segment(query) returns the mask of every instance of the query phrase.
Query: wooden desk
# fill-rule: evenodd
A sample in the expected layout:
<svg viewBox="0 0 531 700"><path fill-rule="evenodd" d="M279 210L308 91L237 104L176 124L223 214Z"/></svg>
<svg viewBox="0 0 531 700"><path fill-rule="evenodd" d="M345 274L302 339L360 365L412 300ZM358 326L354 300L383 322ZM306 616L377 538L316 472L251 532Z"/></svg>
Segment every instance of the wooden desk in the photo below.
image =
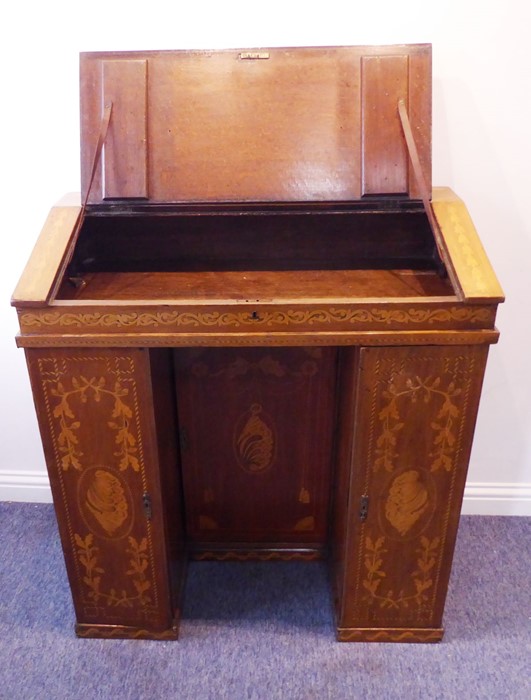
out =
<svg viewBox="0 0 531 700"><path fill-rule="evenodd" d="M83 206L70 199L54 207L13 297L20 320L19 346L25 348L80 636L176 639L187 560L329 559L340 641L436 641L442 638L442 616L487 352L499 336L493 324L502 293L463 203L447 188L432 191L438 244L404 154L404 138L388 100L408 96L417 122L430 111L419 91L419 74L426 75L429 47L270 50L269 58L221 53L90 54L82 57ZM268 96L280 110L279 85L292 100L278 117L281 126L273 139L269 121L260 121L260 144L268 127L270 149L251 150L258 125L244 128L238 153L229 123ZM244 62L247 78L241 110L216 106L216 134L203 128L224 80L239 86ZM94 96L110 92L113 104L109 132L104 135L106 177L98 160L92 186L88 172L103 107ZM348 143L356 150L356 128L364 140L362 178L343 166ZM387 150L371 136L373 103L381 106ZM360 111L346 137L344 91L349 87ZM389 97L370 87L396 81L405 69L410 78ZM297 148L286 154L288 113L300 117L290 132ZM322 98L303 90L297 77L302 68ZM288 162L308 176L297 181L284 177ZM316 123L324 144L337 144L333 154L314 145ZM151 158L132 149L131 139L140 138ZM340 119L331 122L329 108L341 104ZM181 157L168 161L169 137ZM174 163L185 163L191 177L185 181ZM342 78L339 87L326 87L331 75ZM299 121L311 106L318 117ZM423 167L429 171L429 148L424 148ZM234 182L226 182L225 167L236 173ZM182 93L170 86L169 78L184 86ZM310 150L299 155L304 134ZM208 82L197 81L206 64ZM407 193L394 193L399 179Z"/></svg>

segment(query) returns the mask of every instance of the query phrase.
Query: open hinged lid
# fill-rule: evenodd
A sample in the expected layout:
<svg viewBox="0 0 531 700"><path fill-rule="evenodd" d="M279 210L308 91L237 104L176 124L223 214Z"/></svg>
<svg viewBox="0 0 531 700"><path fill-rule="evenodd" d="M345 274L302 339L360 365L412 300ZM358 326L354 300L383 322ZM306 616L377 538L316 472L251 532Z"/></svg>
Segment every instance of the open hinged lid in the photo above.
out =
<svg viewBox="0 0 531 700"><path fill-rule="evenodd" d="M87 196L98 140L105 136L102 156L96 167L87 204L100 204L117 200L139 200L149 203L192 202L275 202L350 201L368 197L407 197L421 200L422 190L411 164L397 103L402 99L418 153L418 161L428 192L431 186L431 47L427 45L406 46L272 49L251 51L234 50L113 53L86 53L81 55L81 132L82 200ZM106 134L105 122L112 102Z"/></svg>
<svg viewBox="0 0 531 700"><path fill-rule="evenodd" d="M206 52L90 53L81 55L82 203L63 203L52 210L12 301L18 307L110 302L188 304L251 302L263 304L333 299L348 306L359 301L410 298L497 302L504 298L464 206L454 195L431 194L431 48L427 45L408 46L284 49Z"/></svg>

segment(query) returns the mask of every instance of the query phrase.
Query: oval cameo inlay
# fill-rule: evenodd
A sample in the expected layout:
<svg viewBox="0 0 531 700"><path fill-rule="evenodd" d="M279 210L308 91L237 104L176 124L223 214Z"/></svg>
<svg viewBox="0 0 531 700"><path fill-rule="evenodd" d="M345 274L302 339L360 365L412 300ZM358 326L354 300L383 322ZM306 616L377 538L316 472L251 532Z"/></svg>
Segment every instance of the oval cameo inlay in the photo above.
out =
<svg viewBox="0 0 531 700"><path fill-rule="evenodd" d="M385 504L385 515L388 521L400 535L405 536L417 522L429 507L429 495L427 487L420 478L420 473L415 470L409 470L398 475L391 484Z"/></svg>
<svg viewBox="0 0 531 700"><path fill-rule="evenodd" d="M270 467L274 459L275 445L274 431L263 411L261 404L253 403L245 414L241 417L236 426L234 448L239 465L246 471L253 474L264 472Z"/></svg>
<svg viewBox="0 0 531 700"><path fill-rule="evenodd" d="M132 521L129 492L127 485L122 478L108 469L96 467L85 471L79 483L78 492L79 505L85 522L92 532L111 538L123 537L129 532Z"/></svg>

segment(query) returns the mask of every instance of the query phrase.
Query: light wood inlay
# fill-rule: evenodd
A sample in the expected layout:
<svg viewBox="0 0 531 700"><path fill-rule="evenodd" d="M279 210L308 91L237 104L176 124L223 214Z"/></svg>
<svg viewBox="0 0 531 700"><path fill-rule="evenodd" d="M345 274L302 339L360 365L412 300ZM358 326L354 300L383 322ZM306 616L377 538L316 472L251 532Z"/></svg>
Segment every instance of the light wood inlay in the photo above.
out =
<svg viewBox="0 0 531 700"><path fill-rule="evenodd" d="M434 188L432 201L434 212L438 222L456 273L466 299L475 302L503 302L504 294L486 254L464 202L459 198L448 188Z"/></svg>
<svg viewBox="0 0 531 700"><path fill-rule="evenodd" d="M81 206L74 205L70 206L57 206L52 208L12 297L12 305L19 307L30 306L44 306L49 299L58 270L65 255L77 221L81 212Z"/></svg>

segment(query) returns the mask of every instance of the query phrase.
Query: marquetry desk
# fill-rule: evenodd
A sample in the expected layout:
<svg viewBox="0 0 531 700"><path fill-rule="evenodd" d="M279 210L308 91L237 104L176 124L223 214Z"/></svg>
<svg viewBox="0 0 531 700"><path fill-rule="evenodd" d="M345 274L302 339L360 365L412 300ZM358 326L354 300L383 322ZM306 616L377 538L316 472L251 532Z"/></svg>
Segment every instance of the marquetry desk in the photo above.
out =
<svg viewBox="0 0 531 700"><path fill-rule="evenodd" d="M442 638L442 617L488 346L499 338L493 322L502 293L463 202L448 189L431 187L431 49L419 46L83 54L81 62L82 197L66 199L52 209L12 300L20 319L19 345L25 349L80 636L176 639L187 560L328 559L333 581L338 637L342 641L435 641Z"/></svg>

